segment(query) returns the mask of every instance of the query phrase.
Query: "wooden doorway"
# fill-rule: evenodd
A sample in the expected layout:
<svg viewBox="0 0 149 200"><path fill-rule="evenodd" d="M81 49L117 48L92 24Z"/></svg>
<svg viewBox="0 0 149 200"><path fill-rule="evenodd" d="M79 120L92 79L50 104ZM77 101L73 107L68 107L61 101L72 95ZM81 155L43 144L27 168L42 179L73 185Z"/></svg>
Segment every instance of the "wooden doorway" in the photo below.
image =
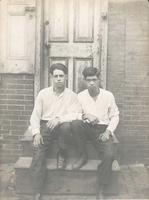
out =
<svg viewBox="0 0 149 200"><path fill-rule="evenodd" d="M59 62L64 63L68 68L68 87L74 91L78 92L84 89L84 85L82 81L82 77L81 73L85 66L92 66L100 68L102 76L102 84L104 88L106 85L106 65L107 57L106 59L107 45L107 0L45 0L43 6L44 13L43 14L43 23L44 51L43 62L44 62L41 74L42 79L43 83L43 87L47 87L50 83L49 69L52 63Z"/></svg>

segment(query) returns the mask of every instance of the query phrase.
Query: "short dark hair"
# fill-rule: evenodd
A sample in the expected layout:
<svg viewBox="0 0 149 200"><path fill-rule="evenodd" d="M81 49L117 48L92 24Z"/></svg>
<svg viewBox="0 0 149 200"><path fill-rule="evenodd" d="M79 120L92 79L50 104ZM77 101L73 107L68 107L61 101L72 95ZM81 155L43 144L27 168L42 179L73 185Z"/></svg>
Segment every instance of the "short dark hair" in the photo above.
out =
<svg viewBox="0 0 149 200"><path fill-rule="evenodd" d="M84 68L84 69L82 73L85 79L86 79L87 76L97 76L99 79L100 73L100 72L97 68L93 67L88 67Z"/></svg>
<svg viewBox="0 0 149 200"><path fill-rule="evenodd" d="M67 67L63 64L61 63L55 63L53 64L52 64L49 71L51 75L52 74L53 76L53 71L57 69L63 71L65 75L66 74L68 73Z"/></svg>

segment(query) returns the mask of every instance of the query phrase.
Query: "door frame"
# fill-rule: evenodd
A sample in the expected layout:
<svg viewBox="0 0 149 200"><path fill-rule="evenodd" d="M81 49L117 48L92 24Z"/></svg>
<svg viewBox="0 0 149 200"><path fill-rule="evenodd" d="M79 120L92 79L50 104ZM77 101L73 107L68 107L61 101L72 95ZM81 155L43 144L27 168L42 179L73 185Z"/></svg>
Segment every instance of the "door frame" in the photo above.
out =
<svg viewBox="0 0 149 200"><path fill-rule="evenodd" d="M36 26L35 31L36 29L35 38L35 60L34 79L34 98L35 98L40 90L41 89L44 87L43 77L44 73L42 73L44 69L44 56L46 45L45 47L44 40L44 0L36 0ZM101 79L103 88L106 88L107 65L107 51L108 31L108 0L100 0L101 8L101 15L100 20L101 18L101 24L99 38L99 42L101 43L100 47L101 45L100 53L101 51L100 57L100 61Z"/></svg>

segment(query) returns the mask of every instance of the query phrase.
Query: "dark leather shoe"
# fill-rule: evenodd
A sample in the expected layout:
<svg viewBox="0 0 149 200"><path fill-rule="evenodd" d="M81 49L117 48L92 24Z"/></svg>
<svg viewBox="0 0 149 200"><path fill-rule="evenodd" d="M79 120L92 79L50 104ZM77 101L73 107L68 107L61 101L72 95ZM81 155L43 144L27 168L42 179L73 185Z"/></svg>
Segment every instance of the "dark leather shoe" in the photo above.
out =
<svg viewBox="0 0 149 200"><path fill-rule="evenodd" d="M42 200L42 197L40 193L35 194L33 196L33 200Z"/></svg>
<svg viewBox="0 0 149 200"><path fill-rule="evenodd" d="M66 167L66 163L67 165L66 159L60 155L58 155L57 158L57 169L65 169Z"/></svg>
<svg viewBox="0 0 149 200"><path fill-rule="evenodd" d="M75 170L79 169L84 166L87 162L87 158L82 157L79 159L73 164L72 169Z"/></svg>

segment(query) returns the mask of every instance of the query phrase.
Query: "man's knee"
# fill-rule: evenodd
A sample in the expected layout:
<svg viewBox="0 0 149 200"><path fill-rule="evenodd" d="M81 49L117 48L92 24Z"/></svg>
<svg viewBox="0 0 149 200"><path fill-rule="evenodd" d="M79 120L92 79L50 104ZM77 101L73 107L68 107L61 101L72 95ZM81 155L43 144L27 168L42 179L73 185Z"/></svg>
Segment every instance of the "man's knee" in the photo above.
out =
<svg viewBox="0 0 149 200"><path fill-rule="evenodd" d="M113 144L107 144L105 148L104 155L105 158L112 159L114 158L114 148Z"/></svg>
<svg viewBox="0 0 149 200"><path fill-rule="evenodd" d="M80 120L75 120L71 122L71 127L74 129L82 127L82 121Z"/></svg>
<svg viewBox="0 0 149 200"><path fill-rule="evenodd" d="M68 122L64 122L66 123L62 123L59 127L59 131L65 133L69 131L70 131L70 123Z"/></svg>

